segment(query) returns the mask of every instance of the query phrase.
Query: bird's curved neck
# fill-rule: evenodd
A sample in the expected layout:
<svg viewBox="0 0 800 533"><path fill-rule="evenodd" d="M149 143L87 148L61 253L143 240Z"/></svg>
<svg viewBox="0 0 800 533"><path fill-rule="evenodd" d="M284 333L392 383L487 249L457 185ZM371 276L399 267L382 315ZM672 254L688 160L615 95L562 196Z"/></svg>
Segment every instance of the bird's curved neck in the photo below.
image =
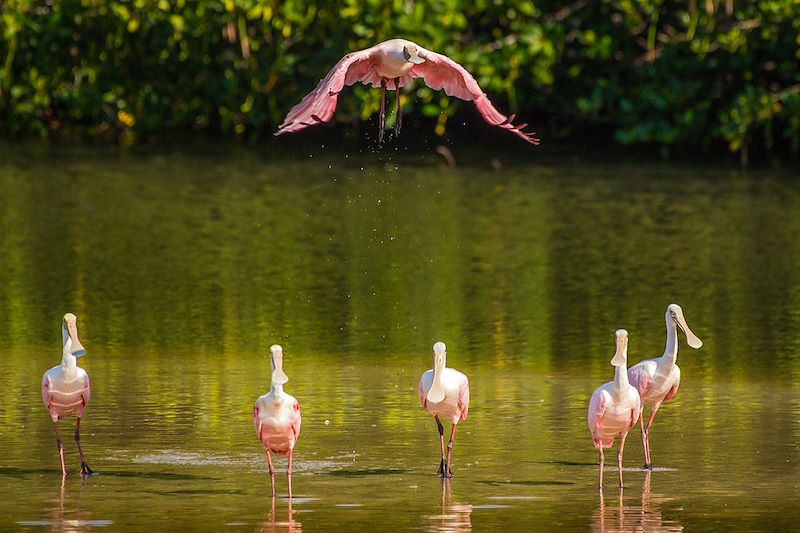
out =
<svg viewBox="0 0 800 533"><path fill-rule="evenodd" d="M273 382L271 385L271 391L276 398L277 398L281 397L284 393L283 386L283 384L275 383Z"/></svg>
<svg viewBox="0 0 800 533"><path fill-rule="evenodd" d="M677 358L677 346L678 342L676 325L672 319L668 318L666 320L666 344L662 360L667 363L674 364Z"/></svg>

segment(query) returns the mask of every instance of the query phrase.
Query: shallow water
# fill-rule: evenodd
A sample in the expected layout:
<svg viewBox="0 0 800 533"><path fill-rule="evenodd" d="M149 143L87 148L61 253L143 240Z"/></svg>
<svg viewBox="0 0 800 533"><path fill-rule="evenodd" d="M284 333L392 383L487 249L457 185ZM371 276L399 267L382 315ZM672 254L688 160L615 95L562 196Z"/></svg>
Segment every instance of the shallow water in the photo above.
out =
<svg viewBox="0 0 800 533"><path fill-rule="evenodd" d="M795 529L800 518L800 206L800 184L786 173L626 163L510 163L498 172L486 164L451 171L438 166L437 158L323 153L302 164L248 153L104 154L94 150L7 148L0 149L0 283L0 347L4 360L0 383L0 529L224 530L523 530L670 531L730 528L773 531ZM584 419L593 388L612 378L613 330L629 329L631 363L663 352L665 306L672 301L682 304L688 323L705 344L696 352L681 341L678 359L684 377L676 400L660 409L651 434L655 471L643 473L639 434L632 433L626 445L624 494L615 488L615 468L607 467L605 495L596 490L597 460ZM67 311L76 312L94 392L82 426L84 451L97 475L81 481L74 441L65 438L69 478L61 486L55 439L39 393L41 374L60 360L60 316ZM288 390L303 404L303 428L295 454L293 500L270 498L266 462L249 420L254 400L269 388L267 349L274 341L284 345ZM448 364L468 374L471 385L470 417L457 429L452 480L444 484L432 475L438 465L438 437L433 420L417 407L416 388L420 374L431 365L431 345L439 339L448 343ZM286 479L277 476L279 493L285 494ZM75 422L61 422L67 438Z"/></svg>

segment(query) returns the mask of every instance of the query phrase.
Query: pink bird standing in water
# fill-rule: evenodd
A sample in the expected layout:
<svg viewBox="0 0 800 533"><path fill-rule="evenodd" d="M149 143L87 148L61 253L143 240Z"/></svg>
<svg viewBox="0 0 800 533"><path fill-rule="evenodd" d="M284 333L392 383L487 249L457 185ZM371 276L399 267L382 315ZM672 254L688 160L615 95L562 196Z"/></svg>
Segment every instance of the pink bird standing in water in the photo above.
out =
<svg viewBox="0 0 800 533"><path fill-rule="evenodd" d="M457 424L467 418L469 406L469 385L467 377L462 373L454 369L446 367L446 345L442 342L438 342L433 346L434 356L434 368L423 373L420 380L418 390L419 400L423 408L435 418L440 438L441 460L437 476L444 478L452 478L451 463L451 457ZM445 456L444 430L440 417L451 420L452 425L450 438Z"/></svg>
<svg viewBox="0 0 800 533"><path fill-rule="evenodd" d="M77 366L77 358L84 356L86 352L79 340L77 330L77 317L71 313L66 313L62 321L62 339L63 347L61 364L48 370L43 377L41 387L43 401L53 421L59 453L62 473L62 477L66 476L63 445L59 429L59 421L74 414L77 418L75 434L75 439L81 460L81 476L86 477L92 474L82 451L80 439L80 423L90 398L91 392L89 377L85 370Z"/></svg>
<svg viewBox="0 0 800 533"><path fill-rule="evenodd" d="M612 448L614 439L619 434L621 438L617 456L619 479L619 487L623 489L622 460L625 440L630 429L634 427L641 414L641 402L638 391L629 384L626 369L627 357L628 335L627 330L621 329L616 331L616 351L611 363L615 368L615 377L614 381L602 385L595 390L591 398L588 411L588 425L592 435L594 447L599 449L600 458L599 477L599 489L603 489L603 477L604 461L603 448Z"/></svg>
<svg viewBox="0 0 800 533"><path fill-rule="evenodd" d="M253 412L253 422L256 434L265 449L268 462L273 497L275 497L275 479L271 453L288 456L287 478L288 484L288 497L292 498L292 456L294 447L300 432L301 424L301 409L297 399L283 391L283 385L288 382L288 378L282 369L283 358L282 347L274 344L270 349L271 381L271 389L269 393L262 396L256 401Z"/></svg>
<svg viewBox="0 0 800 533"><path fill-rule="evenodd" d="M657 412L662 402L668 402L676 396L681 376L680 370L676 363L677 355L677 327L681 328L685 334L688 345L696 350L702 347L702 342L689 328L685 320L682 309L678 304L669 304L665 316L667 335L665 351L661 357L642 361L629 369L628 374L630 382L639 392L643 406L650 405L651 409L646 425L642 416L641 421L641 433L645 460L644 469L652 469L649 439L649 432Z"/></svg>
<svg viewBox="0 0 800 533"><path fill-rule="evenodd" d="M414 78L421 78L427 86L435 90L443 89L447 95L474 102L480 114L489 124L505 129L531 144L536 145L540 142L534 134L522 131L528 124L512 125L515 115L505 116L494 107L473 76L461 65L444 55L425 49L410 41L403 39L391 39L366 49L347 54L334 66L316 88L291 109L275 135L299 131L309 126L330 121L334 114L339 94L345 86L350 86L357 82L381 88L381 103L379 125L379 142L383 139L385 119L385 92L387 88L395 90L397 98L397 118L395 124L395 135L399 134L402 123L402 112L399 90Z"/></svg>

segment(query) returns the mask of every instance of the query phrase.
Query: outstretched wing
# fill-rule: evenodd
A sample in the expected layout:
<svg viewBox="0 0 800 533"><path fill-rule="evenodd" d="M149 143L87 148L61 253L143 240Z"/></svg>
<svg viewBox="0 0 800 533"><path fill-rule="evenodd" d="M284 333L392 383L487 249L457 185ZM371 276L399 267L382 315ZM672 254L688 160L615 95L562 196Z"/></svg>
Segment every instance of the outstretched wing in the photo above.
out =
<svg viewBox="0 0 800 533"><path fill-rule="evenodd" d="M423 63L415 64L411 73L422 78L429 87L435 90L443 89L447 95L454 96L467 101L473 101L483 118L490 124L507 130L533 145L538 145L540 140L535 137L535 132L527 132L523 131L527 124L512 125L515 115L505 116L494 107L473 76L462 66L445 55L419 48L418 55L425 60Z"/></svg>
<svg viewBox="0 0 800 533"><path fill-rule="evenodd" d="M358 81L366 81L374 71L370 63L370 58L373 52L374 47L345 55L328 73L320 82L317 87L292 108L275 134L276 136L284 133L295 132L316 124L330 121L335 111L339 93L345 85L349 86Z"/></svg>

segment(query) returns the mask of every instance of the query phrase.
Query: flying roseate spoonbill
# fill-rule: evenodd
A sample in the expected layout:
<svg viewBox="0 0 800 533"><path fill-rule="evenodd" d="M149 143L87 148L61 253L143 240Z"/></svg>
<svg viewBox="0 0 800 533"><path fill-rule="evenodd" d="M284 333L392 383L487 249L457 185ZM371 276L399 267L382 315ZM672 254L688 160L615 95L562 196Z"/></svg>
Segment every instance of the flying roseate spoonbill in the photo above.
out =
<svg viewBox="0 0 800 533"><path fill-rule="evenodd" d="M523 131L527 124L512 125L515 115L505 116L494 107L473 76L462 66L446 56L426 49L406 39L391 39L366 49L346 54L321 81L316 88L291 109L275 135L299 131L309 126L330 121L334 114L339 94L344 87L359 82L381 89L381 104L379 124L379 142L383 139L385 116L385 92L387 88L397 91L397 117L395 125L395 135L399 134L402 123L402 113L399 90L414 78L421 78L427 86L435 90L443 89L447 95L474 102L482 117L490 124L507 130L531 144L536 145L540 142L534 134Z"/></svg>
<svg viewBox="0 0 800 533"><path fill-rule="evenodd" d="M53 421L62 472L62 477L66 476L63 445L59 429L59 421L74 414L77 418L74 436L81 459L81 475L85 477L92 474L82 451L80 439L80 423L91 395L90 380L85 370L77 366L77 358L84 356L86 352L78 337L76 315L67 312L62 319L62 337L63 347L61 364L52 368L45 373L42 380L41 391L44 403Z"/></svg>
<svg viewBox="0 0 800 533"><path fill-rule="evenodd" d="M452 478L451 463L451 457L457 424L467 418L469 405L469 385L467 377L462 373L454 369L446 367L446 345L442 342L438 342L433 345L434 357L434 368L424 372L420 379L418 391L419 401L427 412L434 416L440 437L441 461L436 475L443 478ZM447 448L447 452L445 456L444 430L440 417L451 420L452 424L450 439Z"/></svg>
<svg viewBox="0 0 800 533"><path fill-rule="evenodd" d="M603 384L595 390L591 398L588 411L588 423L595 448L599 449L600 460L599 481L599 489L603 489L604 448L612 448L615 436L620 435L621 439L617 457L619 477L619 487L623 488L622 460L625 440L630 429L634 427L641 414L641 400L638 392L628 381L628 376L626 371L628 339L628 331L619 328L616 332L616 352L610 364L615 367L615 376L614 381Z"/></svg>
<svg viewBox="0 0 800 533"><path fill-rule="evenodd" d="M661 403L672 400L676 395L680 382L680 370L676 363L677 355L677 343L678 339L676 326L681 328L685 334L688 345L696 350L702 346L702 341L691 331L686 323L682 309L678 304L670 304L667 308L665 315L667 336L664 354L660 357L639 362L628 370L629 381L639 392L643 406L651 405L649 417L645 425L643 416L641 420L641 431L645 461L644 468L648 469L652 468L649 440L649 431Z"/></svg>
<svg viewBox="0 0 800 533"><path fill-rule="evenodd" d="M271 390L256 401L253 412L253 422L256 434L265 449L268 462L273 497L275 497L275 479L271 453L288 456L287 478L288 482L288 497L292 497L292 456L294 447L300 432L301 424L301 409L297 400L292 396L284 392L283 385L289 381L282 368L283 362L283 354L281 345L272 345L270 349L271 381Z"/></svg>

